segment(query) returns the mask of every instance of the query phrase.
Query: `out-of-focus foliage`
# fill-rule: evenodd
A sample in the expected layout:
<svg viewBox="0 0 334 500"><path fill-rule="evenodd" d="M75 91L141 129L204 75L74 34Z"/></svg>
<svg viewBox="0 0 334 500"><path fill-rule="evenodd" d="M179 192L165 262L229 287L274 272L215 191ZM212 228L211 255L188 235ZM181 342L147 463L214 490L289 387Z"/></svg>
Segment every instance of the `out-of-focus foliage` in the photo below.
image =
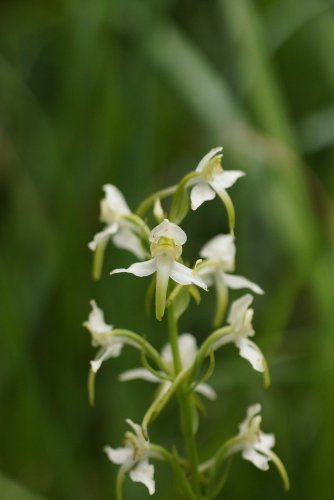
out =
<svg viewBox="0 0 334 500"><path fill-rule="evenodd" d="M331 0L205 0L95 0L64 0L56 2L12 0L0 4L0 136L1 244L0 371L1 411L0 496L5 500L23 500L31 496L2 477L6 476L46 498L91 500L113 498L115 470L101 451L106 443L118 445L125 430L125 416L138 421L150 399L151 388L140 382L122 384L117 381L119 371L138 361L131 351L106 364L97 379L96 408L88 408L86 385L88 361L92 356L88 335L81 326L89 311L88 301L94 297L105 310L108 322L156 336L160 344L166 342L164 328L142 315L141 298L147 282L126 277L109 277L108 270L131 262L131 256L109 247L101 283L94 284L90 275L92 256L86 245L98 228L98 203L103 182L118 184L133 208L149 192L173 183L194 166L210 147L223 144L225 167L245 169L247 175L232 192L237 214L237 271L262 285L267 294L255 302L255 323L260 346L269 355L273 386L265 393L257 378L232 350L220 354L213 384L222 397L208 406L205 427L198 436L205 460L218 442L233 434L248 405L260 400L264 407L264 430L276 432L278 453L284 460L291 477L290 500L330 499L334 488L333 468L334 374L333 200L334 184L334 12ZM236 458L221 498L278 499L286 497L274 472L262 473ZM195 234L198 245L184 250L194 259L201 245L211 236L228 228L217 200L185 220L185 229ZM213 305L209 296L205 296L206 311L200 316L195 306L184 318L184 327L202 339L207 333ZM177 417L174 406L155 424L154 431L167 444L179 439ZM157 499L171 498L169 470L161 463L157 477ZM148 498L143 487L126 485L126 498Z"/></svg>

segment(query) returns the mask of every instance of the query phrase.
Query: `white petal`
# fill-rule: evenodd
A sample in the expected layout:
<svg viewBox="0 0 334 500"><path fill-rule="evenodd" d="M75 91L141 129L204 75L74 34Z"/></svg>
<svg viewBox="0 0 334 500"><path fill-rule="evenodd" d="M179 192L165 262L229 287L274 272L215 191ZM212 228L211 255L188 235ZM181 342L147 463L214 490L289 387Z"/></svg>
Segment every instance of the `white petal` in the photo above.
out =
<svg viewBox="0 0 334 500"><path fill-rule="evenodd" d="M224 273L224 280L227 286L232 289L237 289L248 288L254 292L255 293L259 294L263 294L264 292L258 285L241 276Z"/></svg>
<svg viewBox="0 0 334 500"><path fill-rule="evenodd" d="M198 351L197 344L196 340L194 336L188 333L184 333L179 336L178 340L180 356L183 368L189 368L193 363ZM162 357L164 358L163 352Z"/></svg>
<svg viewBox="0 0 334 500"><path fill-rule="evenodd" d="M231 271L234 270L235 262L235 256L236 250L234 240L234 236L228 235L219 234L213 238L207 243L203 246L200 252L200 256L207 259L211 259L219 261L222 265L223 269L227 271Z"/></svg>
<svg viewBox="0 0 334 500"><path fill-rule="evenodd" d="M259 453L253 448L250 447L245 449L242 453L242 457L247 460L248 460L253 463L256 467L264 471L269 469L269 465L268 464L269 458Z"/></svg>
<svg viewBox="0 0 334 500"><path fill-rule="evenodd" d="M147 460L141 460L134 469L130 470L130 478L135 482L141 482L146 486L148 490L150 495L153 495L155 492L154 469L153 465L149 464Z"/></svg>
<svg viewBox="0 0 334 500"><path fill-rule="evenodd" d="M240 356L248 360L256 371L264 372L263 356L259 348L252 341L247 338L240 338L235 343L239 350Z"/></svg>
<svg viewBox="0 0 334 500"><path fill-rule="evenodd" d="M110 274L123 273L121 272L130 273L140 277L147 276L153 274L156 270L156 260L155 258L147 261L132 264L127 268L122 268L113 270Z"/></svg>
<svg viewBox="0 0 334 500"><path fill-rule="evenodd" d="M253 299L252 295L246 294L237 300L233 302L229 314L228 319L228 323L233 326L233 329L237 331L241 330L245 319L245 315L250 304L252 303Z"/></svg>
<svg viewBox="0 0 334 500"><path fill-rule="evenodd" d="M154 228L151 232L149 238L150 242L156 242L162 237L173 239L177 244L182 246L186 242L187 238L186 234L177 224L171 223L168 219L164 219L164 221Z"/></svg>
<svg viewBox="0 0 334 500"><path fill-rule="evenodd" d="M191 190L190 194L191 202L191 206L192 210L196 210L202 203L206 201L211 200L217 195L215 193L207 183L203 182L200 182L194 186Z"/></svg>
<svg viewBox="0 0 334 500"><path fill-rule="evenodd" d="M123 195L120 191L115 185L107 184L102 187L105 192L105 198L108 208L118 214L127 214L131 213Z"/></svg>
<svg viewBox="0 0 334 500"><path fill-rule="evenodd" d="M202 172L205 167L212 158L216 155L223 150L223 147L218 147L211 149L201 160L196 168L197 173L198 172Z"/></svg>
<svg viewBox="0 0 334 500"><path fill-rule="evenodd" d="M204 383L199 383L195 388L195 392L196 392L206 397L207 399L212 400L216 400L217 398L217 394L215 390L210 386L209 385Z"/></svg>
<svg viewBox="0 0 334 500"><path fill-rule="evenodd" d="M133 454L133 450L129 447L122 447L114 449L109 446L105 446L104 450L108 457L110 461L116 464L120 465L125 463Z"/></svg>
<svg viewBox="0 0 334 500"><path fill-rule="evenodd" d="M104 243L113 235L117 232L119 225L118 223L115 223L108 226L102 231L95 234L94 239L90 242L88 244L88 248L89 246L90 250L95 251L98 246Z"/></svg>
<svg viewBox="0 0 334 500"><path fill-rule="evenodd" d="M108 359L118 357L121 353L123 347L123 343L120 341L118 341L114 340L116 341L107 346L102 348L99 352L97 356L94 360L90 361L91 368L94 373L96 373L100 368L103 362Z"/></svg>
<svg viewBox="0 0 334 500"><path fill-rule="evenodd" d="M145 453L149 446L149 441L145 439L143 432L143 430L141 426L135 423L130 419L126 419L126 422L131 426L135 433L138 439L138 443L140 446L140 453Z"/></svg>
<svg viewBox="0 0 334 500"><path fill-rule="evenodd" d="M171 266L170 277L176 282L183 285L194 284L206 290L208 289L205 283L194 271L180 263L174 261Z"/></svg>
<svg viewBox="0 0 334 500"><path fill-rule="evenodd" d="M134 254L134 255L140 259L145 258L145 253L142 247L140 237L134 233L131 229L127 228L120 227L119 231L112 238L113 242L116 247L128 250Z"/></svg>
<svg viewBox="0 0 334 500"><path fill-rule="evenodd" d="M247 418L248 420L252 419L255 415L261 412L261 404L259 403L255 403L255 404L248 407L247 412Z"/></svg>
<svg viewBox="0 0 334 500"><path fill-rule="evenodd" d="M151 382L157 383L161 382L161 379L149 372L147 369L143 368L138 368L130 370L124 372L119 375L119 380L122 381L128 381L138 379L145 380Z"/></svg>
<svg viewBox="0 0 334 500"><path fill-rule="evenodd" d="M245 173L241 171L222 171L224 172L219 172L214 175L213 179L210 183L210 184L217 193L219 193L223 190L227 189L233 185L239 178L245 175Z"/></svg>
<svg viewBox="0 0 334 500"><path fill-rule="evenodd" d="M88 321L83 324L93 333L101 334L110 332L112 330L113 326L105 323L103 311L99 308L94 300L90 302L92 309L89 315Z"/></svg>
<svg viewBox="0 0 334 500"><path fill-rule="evenodd" d="M256 448L264 453L268 452L270 449L274 447L275 443L275 435L271 434L260 432L260 436L259 440L256 444Z"/></svg>

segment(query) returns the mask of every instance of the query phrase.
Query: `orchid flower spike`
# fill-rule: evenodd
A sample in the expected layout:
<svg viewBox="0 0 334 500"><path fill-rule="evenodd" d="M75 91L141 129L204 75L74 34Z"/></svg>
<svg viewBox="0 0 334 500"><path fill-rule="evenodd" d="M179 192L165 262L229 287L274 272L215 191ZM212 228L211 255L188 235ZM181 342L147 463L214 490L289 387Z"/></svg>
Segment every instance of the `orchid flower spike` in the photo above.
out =
<svg viewBox="0 0 334 500"><path fill-rule="evenodd" d="M104 251L110 238L115 246L127 250L131 252L140 259L145 258L145 253L141 244L140 229L138 225L131 221L131 212L121 192L113 185L107 184L102 187L106 195L100 202L100 220L106 225L104 229L96 234L93 239L88 245L90 249L96 253L97 263L97 269L95 273L96 277L99 277Z"/></svg>
<svg viewBox="0 0 334 500"><path fill-rule="evenodd" d="M104 450L110 461L121 466L119 473L123 480L124 475L129 472L130 479L135 482L140 482L146 486L151 496L155 493L154 466L150 464L148 460L150 456L154 456L156 453L150 453L150 443L145 437L141 426L128 419L126 421L130 426L134 432L126 432L124 440L124 446L116 449L109 446L105 446Z"/></svg>
<svg viewBox="0 0 334 500"><path fill-rule="evenodd" d="M194 177L189 181L189 185L193 186L190 193L192 211L195 210L204 202L215 198L216 194L220 197L228 210L231 228L232 232L234 225L234 211L232 203L226 191L229 188L241 177L246 174L238 170L224 171L221 165L222 151L223 147L218 147L209 151L202 159L199 163L195 171L198 175Z"/></svg>
<svg viewBox="0 0 334 500"><path fill-rule="evenodd" d="M90 302L92 309L87 320L83 325L90 331L92 338L92 346L100 348L95 359L90 362L91 370L95 373L98 371L103 361L113 357L118 357L121 353L124 343L124 342L121 338L112 336L113 326L105 323L103 311L97 306L95 300Z"/></svg>
<svg viewBox="0 0 334 500"><path fill-rule="evenodd" d="M239 433L236 437L235 442L229 451L228 455L241 451L243 458L251 462L259 469L265 471L269 469L269 462L272 461L280 474L286 490L289 490L289 479L287 473L283 464L277 455L272 450L275 444L275 435L262 432L260 427L262 418L260 414L261 410L261 404L254 404L248 408L246 418L239 426Z"/></svg>
<svg viewBox="0 0 334 500"><path fill-rule="evenodd" d="M182 253L182 245L186 242L187 238L186 234L180 227L166 219L162 223L155 227L151 232L149 237L152 260L132 264L129 268L114 269L111 274L124 272L133 274L140 277L150 275L156 272L156 316L158 320L161 320L164 314L166 303L166 297L169 278L182 285L187 285L194 284L206 290L208 288L201 277L197 276L195 270L190 269L177 261L180 257Z"/></svg>
<svg viewBox="0 0 334 500"><path fill-rule="evenodd" d="M178 337L179 350L182 368L190 368L194 362L198 351L196 340L194 336L188 333L184 333ZM161 395L166 392L172 386L172 381L164 380L153 374L148 370L144 368L136 368L122 373L118 378L122 381L126 381L140 379L154 383L161 383L160 393ZM161 356L167 368L169 368L171 372L175 371L171 346L168 342L163 348L161 352ZM215 400L217 396L216 392L207 383L200 383L193 389L198 393L206 397L211 400Z"/></svg>
<svg viewBox="0 0 334 500"><path fill-rule="evenodd" d="M213 238L203 246L200 252L200 256L204 259L197 268L199 274L208 286L214 285L216 290L217 302L216 312L213 326L218 327L223 320L228 298L228 288L233 289L238 289L247 288L258 294L263 294L264 292L258 285L241 276L230 274L227 271L233 272L235 268L235 259L236 249L233 235L227 235L219 234Z"/></svg>
<svg viewBox="0 0 334 500"><path fill-rule="evenodd" d="M252 366L256 371L263 372L267 371L267 365L264 357L258 346L248 338L256 335L252 326L253 310L249 308L249 307L253 300L253 296L248 293L232 303L228 318L228 322L231 327L231 331L225 335L224 335L213 345L213 349L215 350L229 343L234 343L239 350L240 356L248 360Z"/></svg>

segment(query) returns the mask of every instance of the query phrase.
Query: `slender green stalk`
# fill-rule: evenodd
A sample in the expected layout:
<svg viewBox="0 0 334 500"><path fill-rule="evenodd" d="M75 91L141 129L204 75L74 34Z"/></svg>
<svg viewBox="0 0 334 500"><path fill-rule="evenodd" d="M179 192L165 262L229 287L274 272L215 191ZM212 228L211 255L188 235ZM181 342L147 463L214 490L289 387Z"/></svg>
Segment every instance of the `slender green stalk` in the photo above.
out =
<svg viewBox="0 0 334 500"><path fill-rule="evenodd" d="M148 197L138 206L136 210L136 214L141 217L143 217L147 211L154 203L157 198L163 199L174 194L177 188L177 185L176 185L161 190Z"/></svg>
<svg viewBox="0 0 334 500"><path fill-rule="evenodd" d="M192 428L192 411L190 397L184 383L180 385L178 392L178 399L180 408L181 422L184 439L192 476L192 481L195 497L199 500L202 498L201 493L198 469L198 452ZM169 338L172 350L175 373L176 376L182 371L182 364L179 350L178 339L178 327L174 312L173 305L168 308L168 318Z"/></svg>

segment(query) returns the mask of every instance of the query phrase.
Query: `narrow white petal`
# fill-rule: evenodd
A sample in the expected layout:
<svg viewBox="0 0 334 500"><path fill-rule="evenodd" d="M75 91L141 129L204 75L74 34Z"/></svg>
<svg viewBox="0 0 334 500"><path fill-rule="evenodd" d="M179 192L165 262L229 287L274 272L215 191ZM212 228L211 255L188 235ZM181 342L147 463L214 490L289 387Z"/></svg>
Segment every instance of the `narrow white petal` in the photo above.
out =
<svg viewBox="0 0 334 500"><path fill-rule="evenodd" d="M269 458L259 453L253 448L250 447L245 449L242 453L242 457L247 460L251 462L258 468L264 471L269 469L269 465L268 464Z"/></svg>
<svg viewBox="0 0 334 500"><path fill-rule="evenodd" d="M177 224L171 223L168 219L164 219L164 221L162 222L151 231L149 238L150 242L156 242L162 237L173 239L177 244L182 246L186 242L187 238L186 234Z"/></svg>
<svg viewBox="0 0 334 500"><path fill-rule="evenodd" d="M105 446L104 450L108 457L110 461L116 464L120 465L125 463L133 454L133 450L129 447L123 447L117 448L115 449L109 446Z"/></svg>
<svg viewBox="0 0 334 500"><path fill-rule="evenodd" d="M104 243L113 235L117 232L119 225L118 223L115 223L108 226L102 231L97 233L94 237L92 241L88 243L88 248L89 246L90 250L95 251L98 246Z"/></svg>
<svg viewBox="0 0 334 500"><path fill-rule="evenodd" d="M123 195L120 191L115 185L107 184L102 187L105 192L105 198L108 208L113 211L119 214L127 214L131 213Z"/></svg>
<svg viewBox="0 0 334 500"><path fill-rule="evenodd" d="M125 228L120 227L119 231L111 238L113 242L116 247L128 250L134 254L134 255L140 259L145 258L145 253L143 249L141 244L141 240L138 235L134 233L131 229L125 227Z"/></svg>
<svg viewBox="0 0 334 500"><path fill-rule="evenodd" d="M212 400L216 400L217 398L217 394L215 390L210 386L209 385L204 383L199 383L195 388L195 392L196 392L206 397L207 399Z"/></svg>
<svg viewBox="0 0 334 500"><path fill-rule="evenodd" d="M235 343L239 350L240 356L248 360L252 366L255 370L260 372L264 372L263 356L260 350L257 345L247 338L239 338Z"/></svg>
<svg viewBox="0 0 334 500"><path fill-rule="evenodd" d="M137 369L132 369L124 372L120 374L118 378L119 378L120 381L128 381L132 380L139 379L151 382L157 383L161 382L161 379L154 375L144 368L135 368Z"/></svg>
<svg viewBox="0 0 334 500"><path fill-rule="evenodd" d="M218 147L211 149L201 160L196 168L196 172L202 172L205 167L212 158L223 150L223 147Z"/></svg>
<svg viewBox="0 0 334 500"><path fill-rule="evenodd" d="M203 202L210 200L212 200L216 195L214 191L207 183L203 182L200 182L194 186L191 190L190 194L191 202L191 206L192 210L196 210Z"/></svg>
<svg viewBox="0 0 334 500"><path fill-rule="evenodd" d="M150 495L153 495L155 492L154 469L153 465L149 464L147 460L141 460L134 469L130 470L130 478L135 482L141 482L146 486L148 490Z"/></svg>
<svg viewBox="0 0 334 500"><path fill-rule="evenodd" d="M210 184L217 193L221 192L223 190L227 189L233 185L239 178L245 175L245 173L241 171L224 171L215 174L213 179L210 183Z"/></svg>
<svg viewBox="0 0 334 500"><path fill-rule="evenodd" d="M140 277L147 276L153 274L156 270L156 260L155 258L147 261L132 264L127 268L122 268L113 270L110 274L123 273L121 272L130 273Z"/></svg>
<svg viewBox="0 0 334 500"><path fill-rule="evenodd" d="M207 286L200 276L192 270L184 265L174 261L171 267L170 276L174 281L182 285L194 284L206 290L207 290Z"/></svg>
<svg viewBox="0 0 334 500"><path fill-rule="evenodd" d="M224 280L227 286L232 289L238 289L247 288L258 294L263 294L264 292L258 285L241 276L224 273Z"/></svg>

